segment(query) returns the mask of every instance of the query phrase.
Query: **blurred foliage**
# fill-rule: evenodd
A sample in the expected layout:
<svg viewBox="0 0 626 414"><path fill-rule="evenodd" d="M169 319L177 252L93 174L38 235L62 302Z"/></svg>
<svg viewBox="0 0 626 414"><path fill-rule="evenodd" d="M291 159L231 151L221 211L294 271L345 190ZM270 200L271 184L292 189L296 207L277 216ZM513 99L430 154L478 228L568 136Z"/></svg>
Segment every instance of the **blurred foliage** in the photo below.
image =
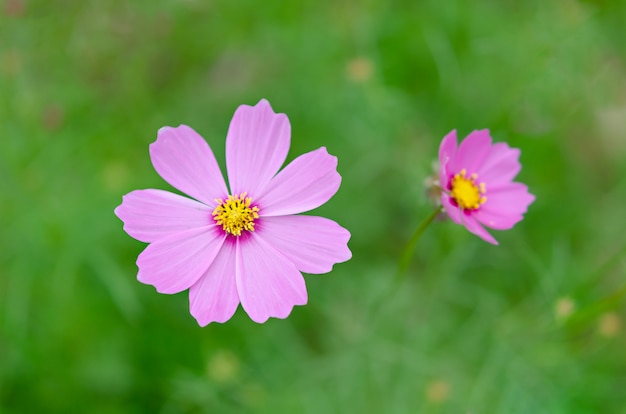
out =
<svg viewBox="0 0 626 414"><path fill-rule="evenodd" d="M241 412L280 413L625 413L626 363L625 305L626 265L624 206L626 202L626 3L619 0L493 1L249 1L158 0L154 1L2 0L0 8L0 413L237 413ZM352 232L353 259L323 276L306 276L310 305L295 308L289 318L257 325L240 309L230 322L199 328L188 312L187 294L161 295L136 281L134 261L144 245L128 237L113 212L123 194L137 188L169 188L151 167L147 149L161 126L188 123L207 139L222 164L227 125L238 104L254 104L263 96L291 119L293 135L290 158L323 145L338 157L343 183L338 195L316 212L336 220ZM519 177L537 196L525 219L512 230L495 234L501 245L494 248L451 222L436 222L425 232L403 287L381 305L382 293L389 287L402 249L414 228L431 211L422 186L443 135L456 127L461 135L486 126L497 140L522 149L523 169Z"/></svg>

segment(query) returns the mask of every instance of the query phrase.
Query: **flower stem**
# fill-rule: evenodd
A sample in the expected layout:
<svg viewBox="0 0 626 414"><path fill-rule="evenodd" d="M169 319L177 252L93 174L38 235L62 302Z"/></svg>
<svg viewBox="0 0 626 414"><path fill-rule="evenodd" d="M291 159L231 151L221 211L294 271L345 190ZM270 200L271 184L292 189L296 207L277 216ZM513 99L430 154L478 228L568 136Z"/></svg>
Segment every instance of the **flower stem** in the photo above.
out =
<svg viewBox="0 0 626 414"><path fill-rule="evenodd" d="M439 214L443 210L439 207L433 211L418 227L407 244L403 253L401 257L396 278L397 282L403 279L404 276L409 265L415 249L415 247L421 235L428 226Z"/></svg>
<svg viewBox="0 0 626 414"><path fill-rule="evenodd" d="M400 287L416 246L417 242L424 231L428 226L437 216L442 210L440 206L430 214L418 227L407 244L402 254L397 272L394 278L383 291L383 292L372 305L372 312L373 318L380 317L383 307L397 292Z"/></svg>

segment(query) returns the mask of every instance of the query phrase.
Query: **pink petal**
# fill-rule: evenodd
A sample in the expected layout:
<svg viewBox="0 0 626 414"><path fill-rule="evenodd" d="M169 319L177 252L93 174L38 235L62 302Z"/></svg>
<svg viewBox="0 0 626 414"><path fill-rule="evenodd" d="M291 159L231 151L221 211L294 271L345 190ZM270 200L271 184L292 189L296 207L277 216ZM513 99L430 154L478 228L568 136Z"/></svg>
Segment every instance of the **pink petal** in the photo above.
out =
<svg viewBox="0 0 626 414"><path fill-rule="evenodd" d="M454 173L457 173L464 169L466 170L468 175L475 173L477 173L480 166L490 152L492 139L491 138L488 130L478 130L472 132L461 142L452 167Z"/></svg>
<svg viewBox="0 0 626 414"><path fill-rule="evenodd" d="M204 203L215 208L215 198L223 198L228 194L223 177L212 151L204 139L191 128L185 125L181 125L177 127L164 127L159 130L157 141L150 145L150 151L152 162L159 175L175 188Z"/></svg>
<svg viewBox="0 0 626 414"><path fill-rule="evenodd" d="M510 182L514 179L521 169L521 164L519 163L520 149L511 148L505 143L497 143L492 146L489 154L479 169L478 174L478 181L486 183L488 192L491 189Z"/></svg>
<svg viewBox="0 0 626 414"><path fill-rule="evenodd" d="M337 192L341 182L341 177L336 170L338 158L329 154L324 146L316 150L306 153L295 159L280 172L269 184L258 200L260 208L259 213L262 217L295 214L308 211L325 203Z"/></svg>
<svg viewBox="0 0 626 414"><path fill-rule="evenodd" d="M236 243L226 241L213 262L208 269L195 284L191 286L189 293L190 305L190 311L201 327L213 322L223 323L231 318L235 312L239 303L236 282Z"/></svg>
<svg viewBox="0 0 626 414"><path fill-rule="evenodd" d="M124 230L132 237L143 242L149 243L173 233L179 232L193 228L207 226L214 223L211 217L211 209L204 204L176 194L160 190L149 189L134 191L124 196L122 204L115 209L115 213L124 223Z"/></svg>
<svg viewBox="0 0 626 414"><path fill-rule="evenodd" d="M478 222L473 216L472 214L464 214L462 218L463 224L470 232L478 236L484 240L494 245L498 245L498 243Z"/></svg>
<svg viewBox="0 0 626 414"><path fill-rule="evenodd" d="M224 241L225 235L214 226L193 229L173 234L150 244L138 257L137 262L139 268L138 281L155 286L159 293L176 293L187 289L196 282L209 267L220 250Z"/></svg>
<svg viewBox="0 0 626 414"><path fill-rule="evenodd" d="M464 226L471 232L477 235L487 241L493 244L498 244L496 240L479 224L473 216L475 213L466 214L461 211L461 209L451 203L448 195L442 194L442 203L445 210L448 215L453 222Z"/></svg>
<svg viewBox="0 0 626 414"><path fill-rule="evenodd" d="M347 245L350 235L348 231L333 221L325 218L312 216L293 216L265 217L259 223L258 236L275 248L294 264L302 272L317 274L330 272L335 263L345 262L350 259L352 255Z"/></svg>
<svg viewBox="0 0 626 414"><path fill-rule="evenodd" d="M454 223L458 224L462 224L461 219L461 209L458 207L452 204L450 200L450 196L446 194L442 194L441 199L444 209L447 214Z"/></svg>
<svg viewBox="0 0 626 414"><path fill-rule="evenodd" d="M226 140L226 157L228 177L232 194L247 192L249 196L256 197L276 173L285 161L290 145L290 124L286 114L275 114L268 101L263 99L255 106L241 105L236 111L231 121Z"/></svg>
<svg viewBox="0 0 626 414"><path fill-rule="evenodd" d="M237 270L236 279L239 296L243 307L253 321L260 323L265 322L269 317L284 318L288 316L295 305L303 305L307 303L307 294L304 279L293 263L264 241L256 234L252 233L250 237L244 239L238 239L237 248Z"/></svg>
<svg viewBox="0 0 626 414"><path fill-rule="evenodd" d="M456 130L453 130L445 136L440 145L439 152L440 174L440 184L442 188L446 188L450 177L449 166L453 165L457 150L457 143Z"/></svg>
<svg viewBox="0 0 626 414"><path fill-rule="evenodd" d="M511 216L503 216L486 211L481 208L481 209L473 213L473 215L479 222L488 227L498 230L507 230L513 227L515 224L523 219L523 215Z"/></svg>
<svg viewBox="0 0 626 414"><path fill-rule="evenodd" d="M494 190L487 189L487 201L481 206L481 210L494 215L516 217L525 213L528 207L535 199L534 195L530 194L526 185L514 182Z"/></svg>

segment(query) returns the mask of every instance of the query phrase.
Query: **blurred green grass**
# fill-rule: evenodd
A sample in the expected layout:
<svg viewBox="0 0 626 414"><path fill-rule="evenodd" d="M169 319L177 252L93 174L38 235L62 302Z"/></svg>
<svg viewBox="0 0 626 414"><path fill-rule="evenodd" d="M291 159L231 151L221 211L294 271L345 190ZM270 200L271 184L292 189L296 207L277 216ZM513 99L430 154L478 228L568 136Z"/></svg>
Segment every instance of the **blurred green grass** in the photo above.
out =
<svg viewBox="0 0 626 414"><path fill-rule="evenodd" d="M131 413L327 412L452 413L626 413L625 257L626 153L626 46L623 41L626 5L618 0L529 2L399 1L206 2L201 0L108 2L3 0L0 19L0 413L54 412ZM152 169L147 150L161 125L189 124L207 139L223 166L224 137L232 114L239 104L253 104L264 97L290 118L293 134L289 159L323 145L338 158L344 184L337 195L315 213L333 218L352 232L353 259L324 276L306 276L310 305L295 308L290 318L257 325L240 309L229 323L199 328L189 314L186 294L160 295L135 280L135 260L144 245L129 238L112 212L126 192L139 188L169 188ZM538 196L525 219L512 230L495 234L501 245L494 248L449 222L434 223L419 242L405 285L379 312L375 306L393 277L404 242L430 209L422 188L442 136L455 127L462 136L477 128L490 128L495 139L523 149L520 179Z"/></svg>

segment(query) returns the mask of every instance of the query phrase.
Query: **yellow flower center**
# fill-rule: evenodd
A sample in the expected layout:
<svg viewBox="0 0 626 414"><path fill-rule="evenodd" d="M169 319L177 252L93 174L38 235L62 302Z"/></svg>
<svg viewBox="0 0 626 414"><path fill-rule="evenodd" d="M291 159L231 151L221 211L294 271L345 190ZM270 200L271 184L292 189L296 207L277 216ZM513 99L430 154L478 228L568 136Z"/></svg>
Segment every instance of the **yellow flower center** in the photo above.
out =
<svg viewBox="0 0 626 414"><path fill-rule="evenodd" d="M218 205L211 214L217 225L221 225L225 232L234 236L240 236L243 230L254 231L254 220L259 217L258 213L259 207L250 207L251 201L251 197L246 197L247 193L245 192L239 195L229 195L227 200L217 199Z"/></svg>
<svg viewBox="0 0 626 414"><path fill-rule="evenodd" d="M473 174L469 177L466 176L467 172L464 168L460 173L455 175L452 179L451 186L451 190L450 194L461 209L474 210L479 208L481 204L485 203L487 199L485 195L486 192L485 183L476 184L477 174Z"/></svg>

